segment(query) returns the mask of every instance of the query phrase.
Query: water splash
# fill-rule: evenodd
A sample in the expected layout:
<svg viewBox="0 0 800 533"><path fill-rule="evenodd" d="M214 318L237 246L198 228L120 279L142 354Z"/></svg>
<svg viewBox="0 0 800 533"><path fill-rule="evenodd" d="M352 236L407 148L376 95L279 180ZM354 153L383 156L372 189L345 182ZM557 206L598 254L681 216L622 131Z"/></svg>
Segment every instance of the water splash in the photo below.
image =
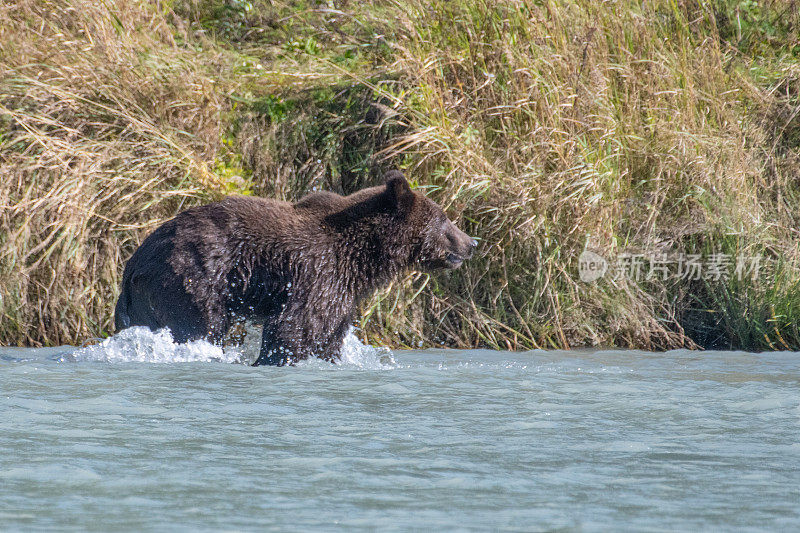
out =
<svg viewBox="0 0 800 533"><path fill-rule="evenodd" d="M346 335L340 352L341 358L337 364L332 364L315 357L311 357L297 363L295 367L325 370L347 369L384 370L393 369L399 366L388 348L376 347L362 343L354 333L354 328L351 327Z"/></svg>
<svg viewBox="0 0 800 533"><path fill-rule="evenodd" d="M154 332L145 327L131 327L99 343L83 347L61 356L59 360L63 362L83 362L87 361L116 363L123 362L161 363L216 362L236 364L249 364L256 359L260 345L260 332L248 325L245 341L242 345L223 348L202 340L181 344L175 343L169 330L165 328ZM398 366L390 350L363 344L356 336L351 328L344 340L341 353L342 357L339 365L333 365L315 358L302 362L297 366L310 366L318 368L343 367L376 370L390 369Z"/></svg>
<svg viewBox="0 0 800 533"><path fill-rule="evenodd" d="M344 340L341 352L341 360L338 366L351 367L355 367L363 369L380 370L397 368L398 365L391 352L388 348L382 347L376 347L362 343L354 333L354 328L351 327Z"/></svg>
<svg viewBox="0 0 800 533"><path fill-rule="evenodd" d="M175 343L169 330L165 328L154 332L145 327L131 327L99 343L81 348L61 358L66 361L129 362L162 363L204 362L247 363L246 357L239 350L225 350L204 340L194 341L183 344Z"/></svg>

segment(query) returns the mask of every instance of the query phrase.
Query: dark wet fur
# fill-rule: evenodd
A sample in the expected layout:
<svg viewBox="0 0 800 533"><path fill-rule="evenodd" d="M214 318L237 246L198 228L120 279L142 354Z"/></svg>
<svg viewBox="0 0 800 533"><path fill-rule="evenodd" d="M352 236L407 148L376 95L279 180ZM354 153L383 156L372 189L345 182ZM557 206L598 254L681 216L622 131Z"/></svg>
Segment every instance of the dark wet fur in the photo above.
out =
<svg viewBox="0 0 800 533"><path fill-rule="evenodd" d="M408 269L433 270L441 268L456 268L471 255L476 242L454 226L435 203L410 189L403 175L396 171L387 174L387 185L364 189L346 197L327 192L310 194L295 204L253 197L229 197L222 201L184 211L149 235L126 264L121 291L115 314L117 331L132 326L146 326L154 330L169 326L176 343L204 338L220 344L236 319L245 318L263 324L262 345L256 364L282 365L313 356L336 362L346 332L352 323L359 303Z"/></svg>

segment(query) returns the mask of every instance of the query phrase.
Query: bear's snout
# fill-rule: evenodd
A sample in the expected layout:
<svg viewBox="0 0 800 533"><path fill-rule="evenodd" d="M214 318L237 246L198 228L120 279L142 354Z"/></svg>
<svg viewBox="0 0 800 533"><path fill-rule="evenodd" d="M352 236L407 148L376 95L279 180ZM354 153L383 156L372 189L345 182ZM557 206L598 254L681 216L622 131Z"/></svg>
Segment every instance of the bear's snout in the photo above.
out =
<svg viewBox="0 0 800 533"><path fill-rule="evenodd" d="M448 248L449 248L446 259L449 268L458 268L462 262L472 257L475 249L479 242L460 230L451 222L447 234Z"/></svg>
<svg viewBox="0 0 800 533"><path fill-rule="evenodd" d="M467 258L471 258L474 252L478 245L478 243L477 239L471 238L470 239L470 240Z"/></svg>

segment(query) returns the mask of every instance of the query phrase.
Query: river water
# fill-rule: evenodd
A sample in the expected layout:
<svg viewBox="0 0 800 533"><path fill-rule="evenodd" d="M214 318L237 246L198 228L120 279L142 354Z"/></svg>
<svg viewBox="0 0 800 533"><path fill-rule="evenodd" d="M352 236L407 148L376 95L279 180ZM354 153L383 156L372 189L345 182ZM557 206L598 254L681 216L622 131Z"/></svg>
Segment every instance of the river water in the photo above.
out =
<svg viewBox="0 0 800 533"><path fill-rule="evenodd" d="M800 530L800 353L588 351L536 351L521 353L475 350L389 351L363 346L352 335L346 342L345 363L335 366L317 360L288 368L245 366L253 347L225 352L202 342L178 346L165 333L155 334L135 328L90 348L0 349L0 530L12 530L430 530L486 531L594 530Z"/></svg>

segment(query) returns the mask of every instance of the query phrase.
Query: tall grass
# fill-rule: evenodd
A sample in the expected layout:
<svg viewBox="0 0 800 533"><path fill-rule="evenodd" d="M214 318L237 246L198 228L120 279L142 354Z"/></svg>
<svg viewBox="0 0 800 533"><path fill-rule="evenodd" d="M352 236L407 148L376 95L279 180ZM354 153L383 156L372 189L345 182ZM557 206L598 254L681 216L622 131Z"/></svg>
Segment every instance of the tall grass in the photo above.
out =
<svg viewBox="0 0 800 533"><path fill-rule="evenodd" d="M0 139L0 326L0 344L77 343L111 329L112 311L123 264L145 232L178 209L206 198L219 186L206 168L206 161L213 158L219 142L219 95L213 90L213 79L198 72L189 55L178 50L163 16L145 4L24 1L0 5Z"/></svg>
<svg viewBox="0 0 800 533"><path fill-rule="evenodd" d="M660 348L706 344L695 325L698 314L714 314L715 345L760 349L797 347L795 300L797 272L797 171L789 163L797 158L797 24L797 6L777 2L745 13L740 3L576 2L453 2L405 4L406 24L398 39L396 63L412 93L405 96L414 133L396 145L416 174L431 176L439 197L470 222L468 229L482 237L484 257L450 279L444 289L427 291L411 305L417 312L384 314L383 323L425 339L443 335L447 343L465 339L499 348L599 344ZM601 280L597 285L581 284L575 271L578 253L588 248L610 259L625 251L689 253L701 235L706 255L717 252L741 255L754 248L780 265L754 282L721 281L697 294L684 284ZM741 245L735 250L726 245L733 235ZM775 304L793 312L765 312Z"/></svg>
<svg viewBox="0 0 800 533"><path fill-rule="evenodd" d="M294 199L318 187L347 193L378 180L383 169L398 166L481 242L480 255L460 270L444 276L410 275L365 306L361 331L370 341L411 346L438 344L511 348L610 345L651 348L694 346L798 349L798 163L800 159L798 7L794 2L563 1L559 2L451 0L311 3L223 0L177 0L170 4L61 0L50 3L27 1L1 5L0 68L0 176L0 281L0 344L74 343L109 332L122 264L148 231L183 207L236 191ZM587 248L612 261L624 252L761 255L767 265L756 279L708 281L602 279L592 284L579 281L576 258Z"/></svg>

